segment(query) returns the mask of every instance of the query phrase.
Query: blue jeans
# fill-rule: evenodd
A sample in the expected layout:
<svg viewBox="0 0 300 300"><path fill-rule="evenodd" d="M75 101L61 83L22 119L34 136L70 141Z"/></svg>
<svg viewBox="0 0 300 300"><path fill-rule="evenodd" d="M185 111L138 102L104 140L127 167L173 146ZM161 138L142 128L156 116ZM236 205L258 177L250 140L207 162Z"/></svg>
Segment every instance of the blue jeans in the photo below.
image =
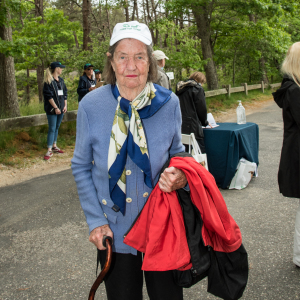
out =
<svg viewBox="0 0 300 300"><path fill-rule="evenodd" d="M57 115L48 115L47 113L48 125L49 125L47 139L47 146L48 148L52 148L53 144L56 143L58 134L58 130L62 121L63 117L63 114Z"/></svg>

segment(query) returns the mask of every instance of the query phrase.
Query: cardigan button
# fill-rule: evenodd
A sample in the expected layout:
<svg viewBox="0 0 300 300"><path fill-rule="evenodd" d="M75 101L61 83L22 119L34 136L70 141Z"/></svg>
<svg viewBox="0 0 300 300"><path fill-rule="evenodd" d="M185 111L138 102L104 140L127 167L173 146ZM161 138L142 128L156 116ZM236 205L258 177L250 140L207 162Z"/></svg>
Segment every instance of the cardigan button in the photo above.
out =
<svg viewBox="0 0 300 300"><path fill-rule="evenodd" d="M104 199L103 198L102 202L105 206L107 203L108 202Z"/></svg>
<svg viewBox="0 0 300 300"><path fill-rule="evenodd" d="M132 198L127 198L126 201L127 203L131 203L132 202Z"/></svg>
<svg viewBox="0 0 300 300"><path fill-rule="evenodd" d="M126 170L126 175L131 175L131 170Z"/></svg>
<svg viewBox="0 0 300 300"><path fill-rule="evenodd" d="M143 197L147 197L149 195L148 192L145 192L143 195Z"/></svg>
<svg viewBox="0 0 300 300"><path fill-rule="evenodd" d="M107 216L105 212L104 215L106 219L107 217Z"/></svg>

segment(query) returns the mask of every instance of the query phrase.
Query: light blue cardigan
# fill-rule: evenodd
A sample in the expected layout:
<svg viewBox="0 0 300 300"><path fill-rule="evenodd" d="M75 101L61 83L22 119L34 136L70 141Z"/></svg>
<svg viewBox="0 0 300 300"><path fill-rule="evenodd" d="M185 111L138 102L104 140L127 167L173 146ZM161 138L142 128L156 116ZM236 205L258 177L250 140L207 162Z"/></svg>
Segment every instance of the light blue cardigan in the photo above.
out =
<svg viewBox="0 0 300 300"><path fill-rule="evenodd" d="M106 85L87 94L79 104L77 119L77 130L75 150L72 162L72 170L77 186L80 202L90 230L108 223L114 234L113 252L137 254L136 250L123 243L123 236L143 207L152 189L144 185L144 177L141 169L136 166L128 156L126 163L126 183L126 211L124 216L120 212L115 212L112 208L114 204L110 198L108 172L108 151L113 120L117 106L117 102L111 91L111 85ZM179 101L176 95L172 93L171 98L162 108L151 117L142 121L147 139L152 178L156 185L160 170L171 155L185 150L181 142L181 117Z"/></svg>

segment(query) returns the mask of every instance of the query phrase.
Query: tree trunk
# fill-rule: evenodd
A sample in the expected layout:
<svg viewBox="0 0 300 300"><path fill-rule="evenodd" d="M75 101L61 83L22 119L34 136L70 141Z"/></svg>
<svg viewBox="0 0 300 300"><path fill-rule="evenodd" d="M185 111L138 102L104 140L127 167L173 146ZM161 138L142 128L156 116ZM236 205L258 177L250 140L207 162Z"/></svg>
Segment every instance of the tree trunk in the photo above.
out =
<svg viewBox="0 0 300 300"><path fill-rule="evenodd" d="M192 11L194 15L197 27L197 35L201 40L201 44L203 59L208 61L205 67L206 76L208 88L210 90L218 89L218 81L217 74L213 58L213 49L211 41L211 33L210 20L208 12L206 7L192 6Z"/></svg>
<svg viewBox="0 0 300 300"><path fill-rule="evenodd" d="M265 65L265 59L266 58L262 57L261 58L259 61L261 69L262 80L265 84L269 84L269 80L267 76L267 73Z"/></svg>
<svg viewBox="0 0 300 300"><path fill-rule="evenodd" d="M157 24L157 20L156 7L154 0L151 0L152 9L152 13L154 16L155 24ZM155 35L155 37L153 32L153 36L154 38L153 41L153 45L157 45L158 41L159 32L157 26L156 28Z"/></svg>
<svg viewBox="0 0 300 300"><path fill-rule="evenodd" d="M127 0L124 0L124 8L125 12L126 22L129 22L130 21L129 14L129 5Z"/></svg>
<svg viewBox="0 0 300 300"><path fill-rule="evenodd" d="M42 63L41 65L37 66L37 70L36 68L37 74L38 91L39 98L39 101L40 103L43 102L43 94L44 78L44 64Z"/></svg>
<svg viewBox="0 0 300 300"><path fill-rule="evenodd" d="M134 0L133 10L132 15L132 21L134 21L135 12L136 12L137 22L139 20L138 9L137 0Z"/></svg>
<svg viewBox="0 0 300 300"><path fill-rule="evenodd" d="M1 88L0 99L0 117L15 117L20 116L20 111L18 101L17 89L16 82L14 64L14 60L12 56L6 57L4 54L0 53L0 84ZM12 31L11 27L6 27L0 24L0 38L5 41L12 41ZM7 18L10 19L9 13L7 13ZM0 8L2 8L3 2L0 4Z"/></svg>
<svg viewBox="0 0 300 300"><path fill-rule="evenodd" d="M28 68L27 70L27 78L26 93L26 104L28 105L30 101L30 73Z"/></svg>
<svg viewBox="0 0 300 300"><path fill-rule="evenodd" d="M236 55L236 50L234 51L233 66L233 72L232 85L234 88L235 84L235 69Z"/></svg>
<svg viewBox="0 0 300 300"><path fill-rule="evenodd" d="M91 29L90 18L89 20L91 9L91 1L89 0L83 0L82 4L82 8L83 26L83 45L82 49L84 50L88 50L92 47L89 44L91 43L90 34Z"/></svg>
<svg viewBox="0 0 300 300"><path fill-rule="evenodd" d="M106 1L106 9L107 19L109 34L111 38L112 33L111 32L110 23L109 14L107 0Z"/></svg>
<svg viewBox="0 0 300 300"><path fill-rule="evenodd" d="M42 103L43 101L43 90L44 72L44 64L42 61L42 64L37 66L37 80L38 88L39 102ZM35 0L35 16L38 17L42 17L42 19L40 22L40 23L44 23L43 14L43 0Z"/></svg>
<svg viewBox="0 0 300 300"><path fill-rule="evenodd" d="M77 50L78 48L79 50L79 44L77 36L76 31L73 31L74 38Z"/></svg>
<svg viewBox="0 0 300 300"><path fill-rule="evenodd" d="M43 14L43 0L34 0L35 4L35 16L37 17L41 16L39 17L42 17L41 23L44 23Z"/></svg>
<svg viewBox="0 0 300 300"><path fill-rule="evenodd" d="M149 2L150 1L146 0L147 17L148 20L147 24L148 22L148 24L152 22L152 18L150 13ZM155 37L154 36L154 32L152 28L149 28L150 30L153 42L154 42Z"/></svg>

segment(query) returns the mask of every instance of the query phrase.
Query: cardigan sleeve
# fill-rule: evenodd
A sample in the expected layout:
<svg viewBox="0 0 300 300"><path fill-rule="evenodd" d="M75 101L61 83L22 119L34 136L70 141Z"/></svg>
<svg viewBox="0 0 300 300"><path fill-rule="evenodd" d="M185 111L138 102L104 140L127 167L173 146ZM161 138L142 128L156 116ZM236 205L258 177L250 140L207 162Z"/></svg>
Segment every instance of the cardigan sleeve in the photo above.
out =
<svg viewBox="0 0 300 300"><path fill-rule="evenodd" d="M93 154L92 145L89 134L89 124L87 115L80 103L79 105L77 120L76 141L74 155L71 162L72 164L72 171L77 187L80 203L85 214L87 223L89 227L90 232L97 227L109 224L105 217L98 198L96 188L92 178L93 158Z"/></svg>

